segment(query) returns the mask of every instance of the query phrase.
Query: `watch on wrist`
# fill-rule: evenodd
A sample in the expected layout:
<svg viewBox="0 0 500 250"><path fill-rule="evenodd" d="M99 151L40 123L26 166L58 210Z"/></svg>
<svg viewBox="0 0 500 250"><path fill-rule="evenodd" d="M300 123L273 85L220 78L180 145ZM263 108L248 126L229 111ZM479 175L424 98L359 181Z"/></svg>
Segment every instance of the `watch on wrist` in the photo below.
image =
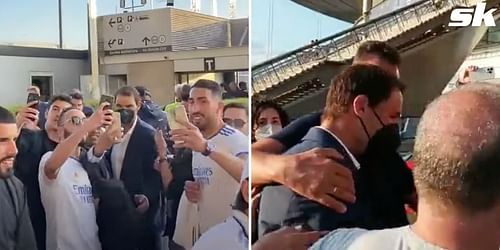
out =
<svg viewBox="0 0 500 250"><path fill-rule="evenodd" d="M215 149L215 147L211 142L207 141L207 146L204 152L202 152L202 155L205 156L209 156Z"/></svg>

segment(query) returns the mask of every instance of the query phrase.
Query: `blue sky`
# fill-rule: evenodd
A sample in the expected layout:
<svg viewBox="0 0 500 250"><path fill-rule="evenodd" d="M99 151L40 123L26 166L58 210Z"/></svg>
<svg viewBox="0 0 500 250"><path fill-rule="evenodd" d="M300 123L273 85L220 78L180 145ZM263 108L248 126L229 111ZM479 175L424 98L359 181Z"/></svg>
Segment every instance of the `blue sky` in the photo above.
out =
<svg viewBox="0 0 500 250"><path fill-rule="evenodd" d="M310 43L311 40L318 39L337 33L351 26L351 24L320 14L293 2L290 0L252 0L252 7L251 26L252 32L251 42L252 50L252 65L266 60ZM271 35L269 33L270 29L272 30Z"/></svg>
<svg viewBox="0 0 500 250"><path fill-rule="evenodd" d="M58 33L58 0L10 0L3 1L0 10L0 44L12 43L15 44L32 44L46 46L56 46L59 40ZM64 47L74 49L87 49L87 0L62 0L63 38ZM97 15L108 15L123 12L119 7L119 0L96 0L97 4ZM248 17L248 8L249 0L237 0L236 17ZM228 17L228 0L218 0L218 16ZM143 8L137 8L136 10L151 9L151 1L154 1L154 8L163 7L166 5L166 0L148 0L148 4ZM202 0L201 12L211 14L212 12L212 0ZM175 8L189 9L191 0L175 0ZM141 0L135 0L136 5ZM130 5L132 0L127 0Z"/></svg>

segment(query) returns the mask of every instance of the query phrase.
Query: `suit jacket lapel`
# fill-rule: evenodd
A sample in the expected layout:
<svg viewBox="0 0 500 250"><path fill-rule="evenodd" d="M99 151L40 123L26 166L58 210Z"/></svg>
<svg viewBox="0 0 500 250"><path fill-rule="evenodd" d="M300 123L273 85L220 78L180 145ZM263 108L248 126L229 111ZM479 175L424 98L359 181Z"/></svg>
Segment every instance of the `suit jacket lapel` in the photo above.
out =
<svg viewBox="0 0 500 250"><path fill-rule="evenodd" d="M311 128L304 138L304 140L310 140L319 142L322 147L326 147L335 149L345 158L337 162L345 165L351 169L355 171L357 170L354 163L346 150L338 140L330 134L322 129L314 127L315 128Z"/></svg>
<svg viewBox="0 0 500 250"><path fill-rule="evenodd" d="M123 161L122 169L120 174L120 178L121 180L123 176L126 171L135 164L136 164L136 160L142 158L138 156L137 157L135 156L139 153L138 151L141 147L139 137L139 132L141 128L142 124L141 125L141 120L138 118L136 125L129 140L129 142L125 151L125 155Z"/></svg>

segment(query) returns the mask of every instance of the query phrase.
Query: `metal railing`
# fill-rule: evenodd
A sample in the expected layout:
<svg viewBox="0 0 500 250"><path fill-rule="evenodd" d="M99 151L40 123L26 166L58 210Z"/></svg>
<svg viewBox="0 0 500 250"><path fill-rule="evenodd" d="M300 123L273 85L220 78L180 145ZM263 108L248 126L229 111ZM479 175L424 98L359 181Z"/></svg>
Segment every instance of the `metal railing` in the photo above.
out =
<svg viewBox="0 0 500 250"><path fill-rule="evenodd" d="M395 37L445 13L456 7L467 7L474 6L478 0L423 0L374 19L318 41L312 44L305 46L272 59L252 67L252 86L253 94L256 94L294 76L312 68L327 60L341 62L349 60L354 56L358 47L363 41L372 40L387 41Z"/></svg>

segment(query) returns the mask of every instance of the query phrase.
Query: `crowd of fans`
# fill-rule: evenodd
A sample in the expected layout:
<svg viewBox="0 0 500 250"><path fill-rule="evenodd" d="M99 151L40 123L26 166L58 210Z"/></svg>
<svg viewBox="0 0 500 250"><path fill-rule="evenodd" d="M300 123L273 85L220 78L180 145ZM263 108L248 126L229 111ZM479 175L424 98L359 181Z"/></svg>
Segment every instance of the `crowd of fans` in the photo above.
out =
<svg viewBox="0 0 500 250"><path fill-rule="evenodd" d="M500 88L496 85L481 83L468 84L467 71L459 80L458 89L439 97L427 106L419 124L413 155L414 167L411 171L396 150L401 143L398 126L402 111L404 84L399 79L400 54L385 42L369 41L360 46L351 66L332 79L323 110L300 117L284 128L281 108L256 108L253 114L252 175L252 249L347 249L351 250L388 249L494 249L500 248L498 213L500 205L499 187L495 182L500 176L498 165L499 113ZM407 216L407 207L418 213L417 219L411 226ZM274 125L263 129L269 123Z"/></svg>
<svg viewBox="0 0 500 250"><path fill-rule="evenodd" d="M85 105L82 93L75 89L66 94L53 95L49 102L36 101L28 103L17 112L15 117L6 109L0 107L0 176L5 185L0 185L0 201L2 205L0 249L41 250L72 249L92 250L97 249L128 250L201 249L248 249L248 228L249 173L247 161L248 149L248 112L246 106L239 104L224 104L222 86L211 80L200 80L192 85L180 85L176 90L176 102L171 105L184 105L189 119L180 129L170 129L167 116L160 106L154 103L151 92L145 87L122 87L114 95L114 103L101 103L95 110ZM29 87L29 93L40 95L38 87ZM234 234L229 238L224 237L229 234Z"/></svg>
<svg viewBox="0 0 500 250"><path fill-rule="evenodd" d="M0 106L0 183L0 207L0 249L162 250L167 249L248 249L250 232L252 249L264 250L273 249L499 249L500 189L496 182L500 177L499 158L500 86L485 83L469 84L468 73L462 74L457 89L439 97L429 104L420 121L413 154L414 167L410 170L397 151L401 143L398 124L401 117L405 85L399 78L400 54L385 42L369 41L360 46L351 66L332 79L323 110L302 116L291 122L283 108L270 101L255 104L250 122L247 107L237 102L228 103L224 98L245 96L246 84L219 84L210 80L200 80L192 85L177 85L175 91L176 102L163 107L154 103L152 93L145 87L124 87L115 92L113 103L102 103L94 110L86 106L79 90L53 96L49 102L32 101L19 110L15 116ZM170 128L166 111L180 107L187 111L188 121L179 121L181 128ZM411 226L407 216L407 207L419 214ZM248 162L248 141L252 139L252 170ZM40 95L37 87L30 87L28 93ZM249 230L250 214L253 227Z"/></svg>

